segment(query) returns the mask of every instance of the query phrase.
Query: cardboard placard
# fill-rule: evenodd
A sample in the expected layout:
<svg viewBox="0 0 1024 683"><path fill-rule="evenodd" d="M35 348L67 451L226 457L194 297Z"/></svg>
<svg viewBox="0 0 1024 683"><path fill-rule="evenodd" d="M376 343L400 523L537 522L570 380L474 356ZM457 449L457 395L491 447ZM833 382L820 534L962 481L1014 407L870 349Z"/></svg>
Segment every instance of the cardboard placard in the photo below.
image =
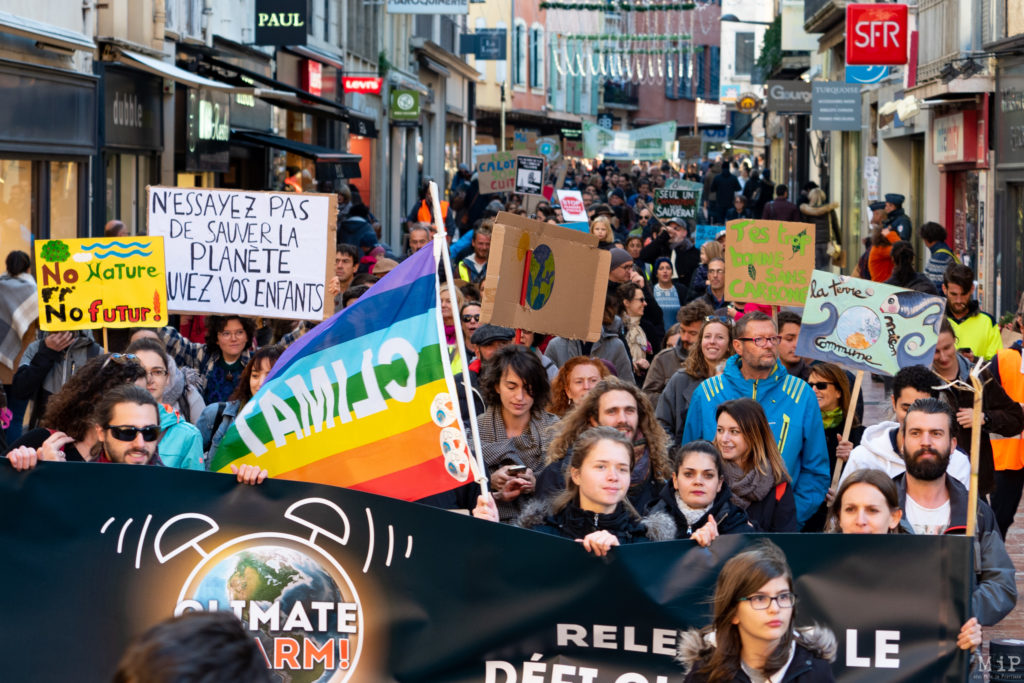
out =
<svg viewBox="0 0 1024 683"><path fill-rule="evenodd" d="M583 157L583 145L582 140L573 140L562 138L562 153L564 157L581 158Z"/></svg>
<svg viewBox="0 0 1024 683"><path fill-rule="evenodd" d="M516 129L513 134L512 150L533 152L537 151L537 142L539 135L539 131L526 129Z"/></svg>
<svg viewBox="0 0 1024 683"><path fill-rule="evenodd" d="M334 274L334 253L338 196L331 194L244 191L152 186L148 188L148 233L164 237L167 257L167 293L170 312L197 314L229 314L320 321L333 314L333 298L326 294L326 283Z"/></svg>
<svg viewBox="0 0 1024 683"><path fill-rule="evenodd" d="M489 154L482 154L477 156L477 169L480 194L486 194L511 191L515 184L515 161L517 156L515 152L497 152Z"/></svg>
<svg viewBox="0 0 1024 683"><path fill-rule="evenodd" d="M544 157L540 156L518 155L516 159L515 180L515 192L520 194L535 195L541 195L544 185Z"/></svg>
<svg viewBox="0 0 1024 683"><path fill-rule="evenodd" d="M696 161L700 160L702 145L702 136L684 136L678 138L679 148L679 157L687 162Z"/></svg>
<svg viewBox="0 0 1024 683"><path fill-rule="evenodd" d="M653 215L660 219L674 218L691 219L696 219L703 187L702 183L680 180L672 180L672 187L659 188L654 190L654 200Z"/></svg>
<svg viewBox="0 0 1024 683"><path fill-rule="evenodd" d="M945 298L870 281L815 270L806 291L806 301L795 353L801 357L836 363L845 367L879 374L894 375L900 368L918 364L928 366L932 363L941 322L945 314Z"/></svg>
<svg viewBox="0 0 1024 683"><path fill-rule="evenodd" d="M702 225L698 224L695 229L694 236L694 240L696 248L700 248L704 243L715 240L719 232L723 229L722 226L716 225Z"/></svg>
<svg viewBox="0 0 1024 683"><path fill-rule="evenodd" d="M62 331L104 328L155 327L167 325L167 295L165 285L164 241L162 237L126 236L128 237L36 240L35 245L36 278L39 285L39 328L45 331Z"/></svg>
<svg viewBox="0 0 1024 683"><path fill-rule="evenodd" d="M481 314L481 322L596 342L600 337L611 254L598 247L598 238L594 235L502 212L495 219ZM528 250L532 254L525 305L520 305L525 257Z"/></svg>
<svg viewBox="0 0 1024 683"><path fill-rule="evenodd" d="M803 306L814 263L814 240L815 228L814 224L766 220L741 219L726 223L726 277L725 298L731 301L786 306Z"/></svg>
<svg viewBox="0 0 1024 683"><path fill-rule="evenodd" d="M588 222L589 220L581 192L578 190L565 190L559 189L557 193L562 214L563 219L567 222Z"/></svg>

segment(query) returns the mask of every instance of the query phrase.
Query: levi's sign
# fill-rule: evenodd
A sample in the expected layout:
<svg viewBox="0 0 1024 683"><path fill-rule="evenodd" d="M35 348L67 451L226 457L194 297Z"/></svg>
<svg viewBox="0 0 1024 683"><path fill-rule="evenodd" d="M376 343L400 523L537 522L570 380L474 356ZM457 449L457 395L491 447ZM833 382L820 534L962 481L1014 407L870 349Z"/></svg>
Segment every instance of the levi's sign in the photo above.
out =
<svg viewBox="0 0 1024 683"><path fill-rule="evenodd" d="M363 93L380 94L382 87L382 78L378 77L343 77L343 91L346 93Z"/></svg>
<svg viewBox="0 0 1024 683"><path fill-rule="evenodd" d="M853 65L902 65L908 62L909 33L908 28L908 6L904 4L849 4L846 9L846 63Z"/></svg>

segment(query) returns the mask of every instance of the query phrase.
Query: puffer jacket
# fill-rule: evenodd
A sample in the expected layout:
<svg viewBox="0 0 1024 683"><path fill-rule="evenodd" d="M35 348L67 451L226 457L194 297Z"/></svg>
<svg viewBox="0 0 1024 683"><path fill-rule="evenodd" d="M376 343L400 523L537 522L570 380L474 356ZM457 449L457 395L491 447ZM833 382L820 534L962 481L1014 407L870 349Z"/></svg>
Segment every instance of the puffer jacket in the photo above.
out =
<svg viewBox="0 0 1024 683"><path fill-rule="evenodd" d="M676 502L676 489L668 482L662 489L658 498L648 509L647 513L663 512L669 514L673 519L677 527L676 539L689 539L692 533L707 524L710 515L714 517L719 534L750 533L756 531L748 519L746 512L730 501L731 493L727 484L723 482L721 490L717 493L708 511L695 523L690 526Z"/></svg>
<svg viewBox="0 0 1024 683"><path fill-rule="evenodd" d="M790 658L778 683L827 683L835 680L829 663L835 659L837 647L834 634L826 627L816 626L795 629L795 640ZM687 673L684 683L702 683L708 679L698 671L714 652L715 644L714 633L709 633L704 630L691 629L680 633L677 660ZM750 683L750 678L742 671L737 661L737 671L733 679L733 683Z"/></svg>
<svg viewBox="0 0 1024 683"><path fill-rule="evenodd" d="M973 541L976 584L972 592L972 614L982 626L994 626L1015 608L1017 600L1015 568L1006 550L992 510L985 502L978 500L976 531ZM945 480L950 502L950 524L944 534L964 534L966 530L968 491L958 480L947 476ZM894 478L898 488L900 509L906 510L907 484L905 474ZM905 514L899 523L904 532L913 534L914 530Z"/></svg>
<svg viewBox="0 0 1024 683"><path fill-rule="evenodd" d="M597 530L605 530L615 535L621 544L628 544L653 541L673 540L676 535L676 526L669 514L662 512L655 512L639 518L621 502L612 513L606 514L584 511L574 502L557 512L552 510L553 498L541 500L533 500L525 506L516 521L516 526L568 539L581 539Z"/></svg>
<svg viewBox="0 0 1024 683"><path fill-rule="evenodd" d="M816 511L825 497L830 481L828 455L820 409L813 392L806 382L789 374L779 361L766 379L748 380L742 375L740 355L727 359L723 373L702 382L694 393L688 412L682 438L683 443L696 439L714 440L717 430L716 407L725 401L740 398L753 398L764 408L768 422L778 443L780 453L791 479L799 527Z"/></svg>
<svg viewBox="0 0 1024 683"><path fill-rule="evenodd" d="M160 426L163 433L159 443L158 452L165 466L203 471L207 468L204 459L202 435L196 426L188 422L176 411L167 404L160 404Z"/></svg>

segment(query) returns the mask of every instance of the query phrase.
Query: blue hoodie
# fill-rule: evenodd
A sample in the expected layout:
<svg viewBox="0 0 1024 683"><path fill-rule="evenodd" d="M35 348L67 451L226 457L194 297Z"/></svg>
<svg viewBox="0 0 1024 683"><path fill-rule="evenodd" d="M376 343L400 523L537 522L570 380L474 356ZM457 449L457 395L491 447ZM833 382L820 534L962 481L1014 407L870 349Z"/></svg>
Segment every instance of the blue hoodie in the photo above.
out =
<svg viewBox="0 0 1024 683"><path fill-rule="evenodd" d="M703 381L694 392L687 415L681 443L697 439L714 440L717 431L716 412L718 405L730 399L754 398L764 409L770 427L778 440L779 450L793 485L798 522L802 526L824 501L830 483L829 462L821 412L813 392L805 381L789 374L778 361L767 379L749 381L741 373L739 355L728 358L723 374Z"/></svg>
<svg viewBox="0 0 1024 683"><path fill-rule="evenodd" d="M160 404L160 426L163 433L159 443L158 451L161 459L166 466L178 468L205 471L205 466L203 460L202 435L196 426L186 421L178 412L171 409L165 404Z"/></svg>

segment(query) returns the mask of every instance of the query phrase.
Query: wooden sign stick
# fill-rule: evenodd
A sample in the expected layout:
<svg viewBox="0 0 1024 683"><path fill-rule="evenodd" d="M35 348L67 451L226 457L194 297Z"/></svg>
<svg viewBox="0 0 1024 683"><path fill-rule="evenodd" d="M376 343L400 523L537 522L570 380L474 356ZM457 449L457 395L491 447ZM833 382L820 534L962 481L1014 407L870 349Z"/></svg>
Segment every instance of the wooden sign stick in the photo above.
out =
<svg viewBox="0 0 1024 683"><path fill-rule="evenodd" d="M846 410L845 423L842 438L843 441L847 441L851 431L856 411L856 407L862 387L864 371L858 369L855 379L854 385L851 394L849 404ZM837 458L830 488L834 490L837 488L845 462L843 459ZM831 508L831 504L827 507Z"/></svg>
<svg viewBox="0 0 1024 683"><path fill-rule="evenodd" d="M970 459L971 469L967 516L966 531L966 536L974 536L976 531L978 495L978 473L980 453L983 396L982 385L980 378L980 360L970 374L970 378L974 391Z"/></svg>

